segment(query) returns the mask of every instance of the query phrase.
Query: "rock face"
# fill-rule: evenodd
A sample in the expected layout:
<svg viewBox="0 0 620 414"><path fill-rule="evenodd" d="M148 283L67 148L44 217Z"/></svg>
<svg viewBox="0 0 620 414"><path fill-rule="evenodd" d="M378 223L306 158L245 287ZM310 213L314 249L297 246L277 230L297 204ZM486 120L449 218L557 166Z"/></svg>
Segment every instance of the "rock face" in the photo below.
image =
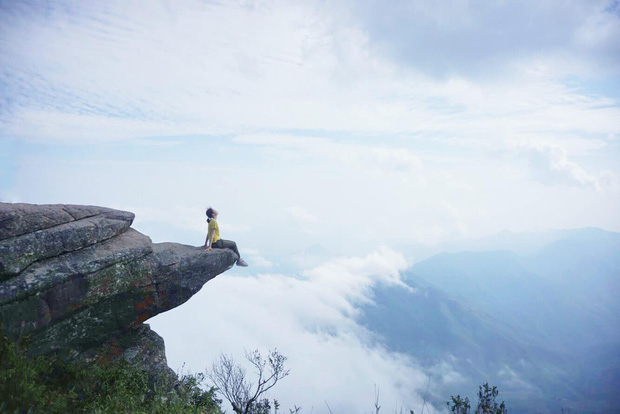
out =
<svg viewBox="0 0 620 414"><path fill-rule="evenodd" d="M130 227L134 218L132 213L100 207L69 205L37 205L0 203L0 320L6 334L13 339L26 335L30 338L30 352L35 353L59 353L70 359L123 358L150 371L174 375L166 364L163 340L144 323L149 318L180 305L200 290L207 281L232 267L237 257L231 250L221 248L206 253L199 248L173 243L153 244L149 238Z"/></svg>

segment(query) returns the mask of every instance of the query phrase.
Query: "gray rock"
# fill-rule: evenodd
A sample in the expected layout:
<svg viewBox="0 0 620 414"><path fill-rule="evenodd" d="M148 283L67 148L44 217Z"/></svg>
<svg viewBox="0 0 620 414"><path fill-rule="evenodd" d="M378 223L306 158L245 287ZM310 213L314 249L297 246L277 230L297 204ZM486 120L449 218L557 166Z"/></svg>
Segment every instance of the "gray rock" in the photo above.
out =
<svg viewBox="0 0 620 414"><path fill-rule="evenodd" d="M57 353L71 359L123 358L152 372L158 371L165 376L170 376L170 369L166 366L163 340L144 323L149 318L180 305L200 290L207 281L232 267L238 257L231 251L225 248L206 252L201 248L172 243L153 244L149 238L130 228L134 215L130 213L92 206L0 204L0 321L7 335L14 339L28 334L31 354Z"/></svg>
<svg viewBox="0 0 620 414"><path fill-rule="evenodd" d="M131 364L141 367L148 372L154 377L163 376L169 383L173 383L176 378L176 374L167 364L164 341L162 337L152 330L148 324L141 324L138 326L125 329L105 342L91 349L84 351L81 355L82 359L103 360L108 360L112 361L120 356Z"/></svg>
<svg viewBox="0 0 620 414"><path fill-rule="evenodd" d="M18 203L0 203L0 240L50 228L59 225L99 215L107 214L113 217L117 215L121 218L130 216L130 225L134 217L133 213L126 212L103 207L93 206L69 205L38 205Z"/></svg>
<svg viewBox="0 0 620 414"><path fill-rule="evenodd" d="M78 275L87 276L115 266L130 263L152 253L152 244L149 238L134 230L130 229L123 234L95 245L55 257L33 264L18 275L0 284L0 305L42 292L59 285ZM109 286L110 290L119 284L128 283L128 278L119 278L114 284Z"/></svg>
<svg viewBox="0 0 620 414"><path fill-rule="evenodd" d="M37 214L35 209L21 205L17 211L25 211L29 214L22 219L9 209L3 202L0 206L0 217L10 217L4 220L0 219L0 234L15 234L0 241L0 280L8 278L19 273L34 262L90 246L125 232L130 226L134 217L132 213L92 207L81 209L71 206L61 206L56 213L52 206L44 206L43 213ZM53 225L43 228L34 221L36 218L45 218L46 225ZM84 217L79 219L73 219L80 211ZM23 233L29 229L37 229L31 232ZM86 212L97 213L93 215L86 215Z"/></svg>

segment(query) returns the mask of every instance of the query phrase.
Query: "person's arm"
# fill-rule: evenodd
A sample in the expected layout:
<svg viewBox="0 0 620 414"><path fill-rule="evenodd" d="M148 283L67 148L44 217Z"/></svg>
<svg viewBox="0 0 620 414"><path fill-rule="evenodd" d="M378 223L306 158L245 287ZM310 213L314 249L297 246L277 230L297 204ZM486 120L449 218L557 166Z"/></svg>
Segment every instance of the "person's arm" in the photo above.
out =
<svg viewBox="0 0 620 414"><path fill-rule="evenodd" d="M209 228L207 236L205 243L206 249L206 251L208 251L212 250L212 243L214 236L214 230L210 225Z"/></svg>

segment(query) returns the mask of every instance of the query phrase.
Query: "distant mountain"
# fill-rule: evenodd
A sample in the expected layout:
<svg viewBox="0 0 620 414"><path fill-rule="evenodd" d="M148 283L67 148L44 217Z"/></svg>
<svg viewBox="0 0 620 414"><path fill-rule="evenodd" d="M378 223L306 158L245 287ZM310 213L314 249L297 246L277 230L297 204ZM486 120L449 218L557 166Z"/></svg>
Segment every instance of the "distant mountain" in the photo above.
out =
<svg viewBox="0 0 620 414"><path fill-rule="evenodd" d="M608 232L598 229L581 229L563 233L564 237L549 244L533 254L526 256L504 251L470 252L437 255L413 266L410 271L412 280L420 279L494 316L512 328L519 329L522 340L532 340L535 344L566 350L620 341L620 319L618 298L620 293L620 234Z"/></svg>
<svg viewBox="0 0 620 414"><path fill-rule="evenodd" d="M620 234L605 231L598 229L591 228L573 231L566 237L551 243L536 253L526 258L526 264L530 269L556 285L559 292L575 301L584 312L610 320L615 328L620 325ZM610 337L614 340L620 340L620 329L614 329L602 338Z"/></svg>
<svg viewBox="0 0 620 414"><path fill-rule="evenodd" d="M571 232L573 230L549 230L534 232L515 232L504 230L494 235L472 240L447 242L441 246L443 251L448 252L456 252L465 250L470 251L478 251L507 250L522 255L532 254L550 243L565 237L567 232Z"/></svg>
<svg viewBox="0 0 620 414"><path fill-rule="evenodd" d="M408 288L379 286L374 292L374 303L363 308L361 323L384 339L387 348L413 355L431 372L437 372L436 384L442 393L460 393L487 381L498 385L513 412L558 412L561 407L580 407L578 412L612 412L612 396L620 378L620 316L619 312L620 234L596 229L581 229L543 234L544 242L538 242L539 249L523 256L507 251L469 251L439 254L412 266L403 277Z"/></svg>
<svg viewBox="0 0 620 414"><path fill-rule="evenodd" d="M548 230L536 232L516 232L504 230L493 235L475 239L454 240L442 242L435 245L431 245L402 240L391 243L391 246L397 250L403 252L408 261L414 263L424 260L441 253L453 253L465 251L475 251L479 252L483 251L504 250L521 255L531 254L538 251L549 244L564 237L566 233L572 230Z"/></svg>
<svg viewBox="0 0 620 414"><path fill-rule="evenodd" d="M554 411L547 408L546 394L559 395L574 394L575 385L563 380L570 376L569 355L522 342L515 331L506 327L500 320L476 309L436 288L423 282L409 279L406 283L409 289L398 286L379 286L374 291L374 303L363 307L360 323L383 338L383 344L389 349L411 355L430 373L435 393L430 400L438 406L443 405L448 396L476 390L478 385L487 382L498 385L503 392L503 398L510 402L511 412L549 413ZM536 405L538 411L532 411L531 403Z"/></svg>
<svg viewBox="0 0 620 414"><path fill-rule="evenodd" d="M548 244L543 248L526 258L534 270L548 279L564 284L577 282L581 286L593 286L613 284L616 289L619 285L620 276L620 233L609 232L595 228L587 228L568 232L565 237Z"/></svg>
<svg viewBox="0 0 620 414"><path fill-rule="evenodd" d="M540 335L547 335L544 331L548 324L540 324L540 317L552 317L556 314L554 305L562 299L555 297L550 301L550 296L555 296L552 285L523 266L517 254L501 251L496 252L469 252L441 254L413 266L407 276L407 280L426 282L486 313L494 315L500 321L509 323L511 328L519 328L534 332L534 337L530 339L536 343Z"/></svg>
<svg viewBox="0 0 620 414"><path fill-rule="evenodd" d="M364 321L367 326L389 338L389 347L400 352L408 352L415 348L417 357L422 361L433 361L451 354L458 357L474 359L482 363L486 363L486 357L490 355L495 359L520 359L523 350L514 344L514 340L498 329L499 322L459 301L449 296L437 288L419 283L408 282L409 290L399 286L382 286L374 290L374 303L366 308Z"/></svg>

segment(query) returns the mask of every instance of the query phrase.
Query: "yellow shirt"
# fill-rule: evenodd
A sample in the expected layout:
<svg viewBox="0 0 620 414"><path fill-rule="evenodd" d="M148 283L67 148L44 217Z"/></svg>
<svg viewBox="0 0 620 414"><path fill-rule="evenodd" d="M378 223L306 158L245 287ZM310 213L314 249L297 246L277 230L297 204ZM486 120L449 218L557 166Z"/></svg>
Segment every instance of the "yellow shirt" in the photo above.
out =
<svg viewBox="0 0 620 414"><path fill-rule="evenodd" d="M220 240L220 234L219 227L216 220L215 219L211 219L211 220L208 224L208 230L210 233L212 230L214 234L211 245L219 240Z"/></svg>

